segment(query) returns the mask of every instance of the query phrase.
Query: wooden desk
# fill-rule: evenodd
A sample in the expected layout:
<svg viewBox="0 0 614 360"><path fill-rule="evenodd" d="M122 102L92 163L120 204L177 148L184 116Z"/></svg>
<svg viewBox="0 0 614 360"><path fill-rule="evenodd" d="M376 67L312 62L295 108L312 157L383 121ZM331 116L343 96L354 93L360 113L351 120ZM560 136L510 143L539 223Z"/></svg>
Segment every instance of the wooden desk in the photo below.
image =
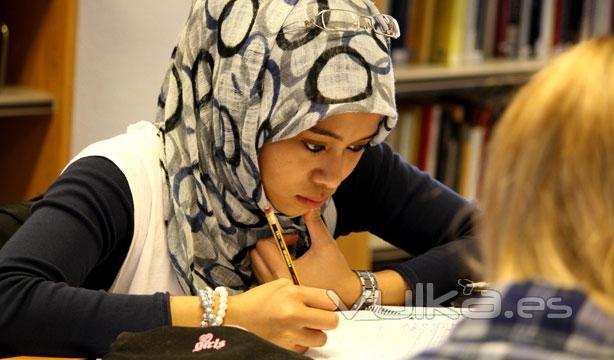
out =
<svg viewBox="0 0 614 360"><path fill-rule="evenodd" d="M5 360L75 360L75 358L66 358L46 357L37 357L19 356L21 357L2 358Z"/></svg>

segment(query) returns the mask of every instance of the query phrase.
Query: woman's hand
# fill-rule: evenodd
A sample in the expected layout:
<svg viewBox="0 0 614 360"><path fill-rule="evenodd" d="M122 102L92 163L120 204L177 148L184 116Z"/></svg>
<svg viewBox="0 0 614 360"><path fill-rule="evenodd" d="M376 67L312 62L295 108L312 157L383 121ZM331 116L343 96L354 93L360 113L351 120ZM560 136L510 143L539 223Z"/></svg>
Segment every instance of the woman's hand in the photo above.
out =
<svg viewBox="0 0 614 360"><path fill-rule="evenodd" d="M349 266L344 256L339 249L335 241L321 219L319 209L314 209L305 214L304 220L311 238L311 245L309 250L294 262L302 285L334 290L344 303L348 307L354 303L360 295L362 287L359 279ZM289 271L273 239L268 237L257 242L256 246L250 253L253 269L257 277L262 283L281 278L291 279ZM296 236L285 239L290 243L296 241Z"/></svg>
<svg viewBox="0 0 614 360"><path fill-rule="evenodd" d="M298 352L304 352L310 347L317 347L322 346L326 343L327 337L323 330L329 330L337 327L339 319L335 311L337 306L324 290L293 285L291 281L286 279L280 279L259 286L241 294L229 297L227 313L224 323L226 325L238 325L282 347Z"/></svg>

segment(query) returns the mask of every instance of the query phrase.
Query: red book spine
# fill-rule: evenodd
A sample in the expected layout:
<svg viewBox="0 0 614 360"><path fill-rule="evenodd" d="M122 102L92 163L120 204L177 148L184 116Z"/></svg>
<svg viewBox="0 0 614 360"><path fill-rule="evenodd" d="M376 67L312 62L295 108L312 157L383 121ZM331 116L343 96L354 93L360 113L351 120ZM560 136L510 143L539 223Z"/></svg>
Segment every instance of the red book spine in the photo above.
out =
<svg viewBox="0 0 614 360"><path fill-rule="evenodd" d="M509 51L507 41L507 29L510 18L510 0L500 0L498 5L497 22L497 27L495 45L495 57L506 57L509 55Z"/></svg>
<svg viewBox="0 0 614 360"><path fill-rule="evenodd" d="M428 157L429 146L433 146L430 143L430 133L432 125L432 113L433 113L431 105L426 105L422 107L422 119L420 139L420 146L418 154L418 162L417 166L422 170L426 170L427 161Z"/></svg>

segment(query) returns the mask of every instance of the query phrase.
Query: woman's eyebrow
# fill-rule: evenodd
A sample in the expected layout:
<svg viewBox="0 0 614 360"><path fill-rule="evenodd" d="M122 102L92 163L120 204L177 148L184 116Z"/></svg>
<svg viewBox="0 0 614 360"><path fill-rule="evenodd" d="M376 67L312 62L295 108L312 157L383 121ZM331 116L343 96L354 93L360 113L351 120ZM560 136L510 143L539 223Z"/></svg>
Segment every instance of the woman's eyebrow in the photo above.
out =
<svg viewBox="0 0 614 360"><path fill-rule="evenodd" d="M308 129L308 131L313 132L317 134L331 137L340 141L343 141L343 137L333 132L328 130L315 127L311 127L313 128Z"/></svg>
<svg viewBox="0 0 614 360"><path fill-rule="evenodd" d="M339 135L334 132L324 129L316 127L311 127L313 128L308 129L308 131L313 132L317 134L331 137L340 141L343 141L344 139L343 137ZM377 129L374 133L363 138L359 139L354 142L356 142L364 140L371 139L378 133Z"/></svg>

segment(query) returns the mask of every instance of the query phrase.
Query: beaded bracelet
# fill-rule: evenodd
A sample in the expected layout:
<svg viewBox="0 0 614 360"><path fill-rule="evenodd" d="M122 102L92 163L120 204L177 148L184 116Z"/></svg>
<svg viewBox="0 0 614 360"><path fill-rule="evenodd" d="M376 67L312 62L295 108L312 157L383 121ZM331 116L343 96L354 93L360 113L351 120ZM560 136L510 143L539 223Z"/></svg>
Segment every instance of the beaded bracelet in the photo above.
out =
<svg viewBox="0 0 614 360"><path fill-rule="evenodd" d="M217 294L219 298L218 303L218 309L217 314L215 319L216 325L221 326L223 322L224 318L226 314L227 306L228 292L226 288L222 286L215 288L214 294Z"/></svg>
<svg viewBox="0 0 614 360"><path fill-rule="evenodd" d="M203 318L201 322L201 327L214 326L215 318L213 314L213 293L210 288L205 289L199 289L198 293L201 303L203 310Z"/></svg>
<svg viewBox="0 0 614 360"><path fill-rule="evenodd" d="M218 326L222 325L226 313L227 307L228 291L224 286L217 287L214 291L210 288L198 290L198 295L200 299L203 310L203 318L201 322L201 327L214 326ZM214 315L213 311L214 299L216 294L219 298L218 303L218 310L216 315Z"/></svg>

